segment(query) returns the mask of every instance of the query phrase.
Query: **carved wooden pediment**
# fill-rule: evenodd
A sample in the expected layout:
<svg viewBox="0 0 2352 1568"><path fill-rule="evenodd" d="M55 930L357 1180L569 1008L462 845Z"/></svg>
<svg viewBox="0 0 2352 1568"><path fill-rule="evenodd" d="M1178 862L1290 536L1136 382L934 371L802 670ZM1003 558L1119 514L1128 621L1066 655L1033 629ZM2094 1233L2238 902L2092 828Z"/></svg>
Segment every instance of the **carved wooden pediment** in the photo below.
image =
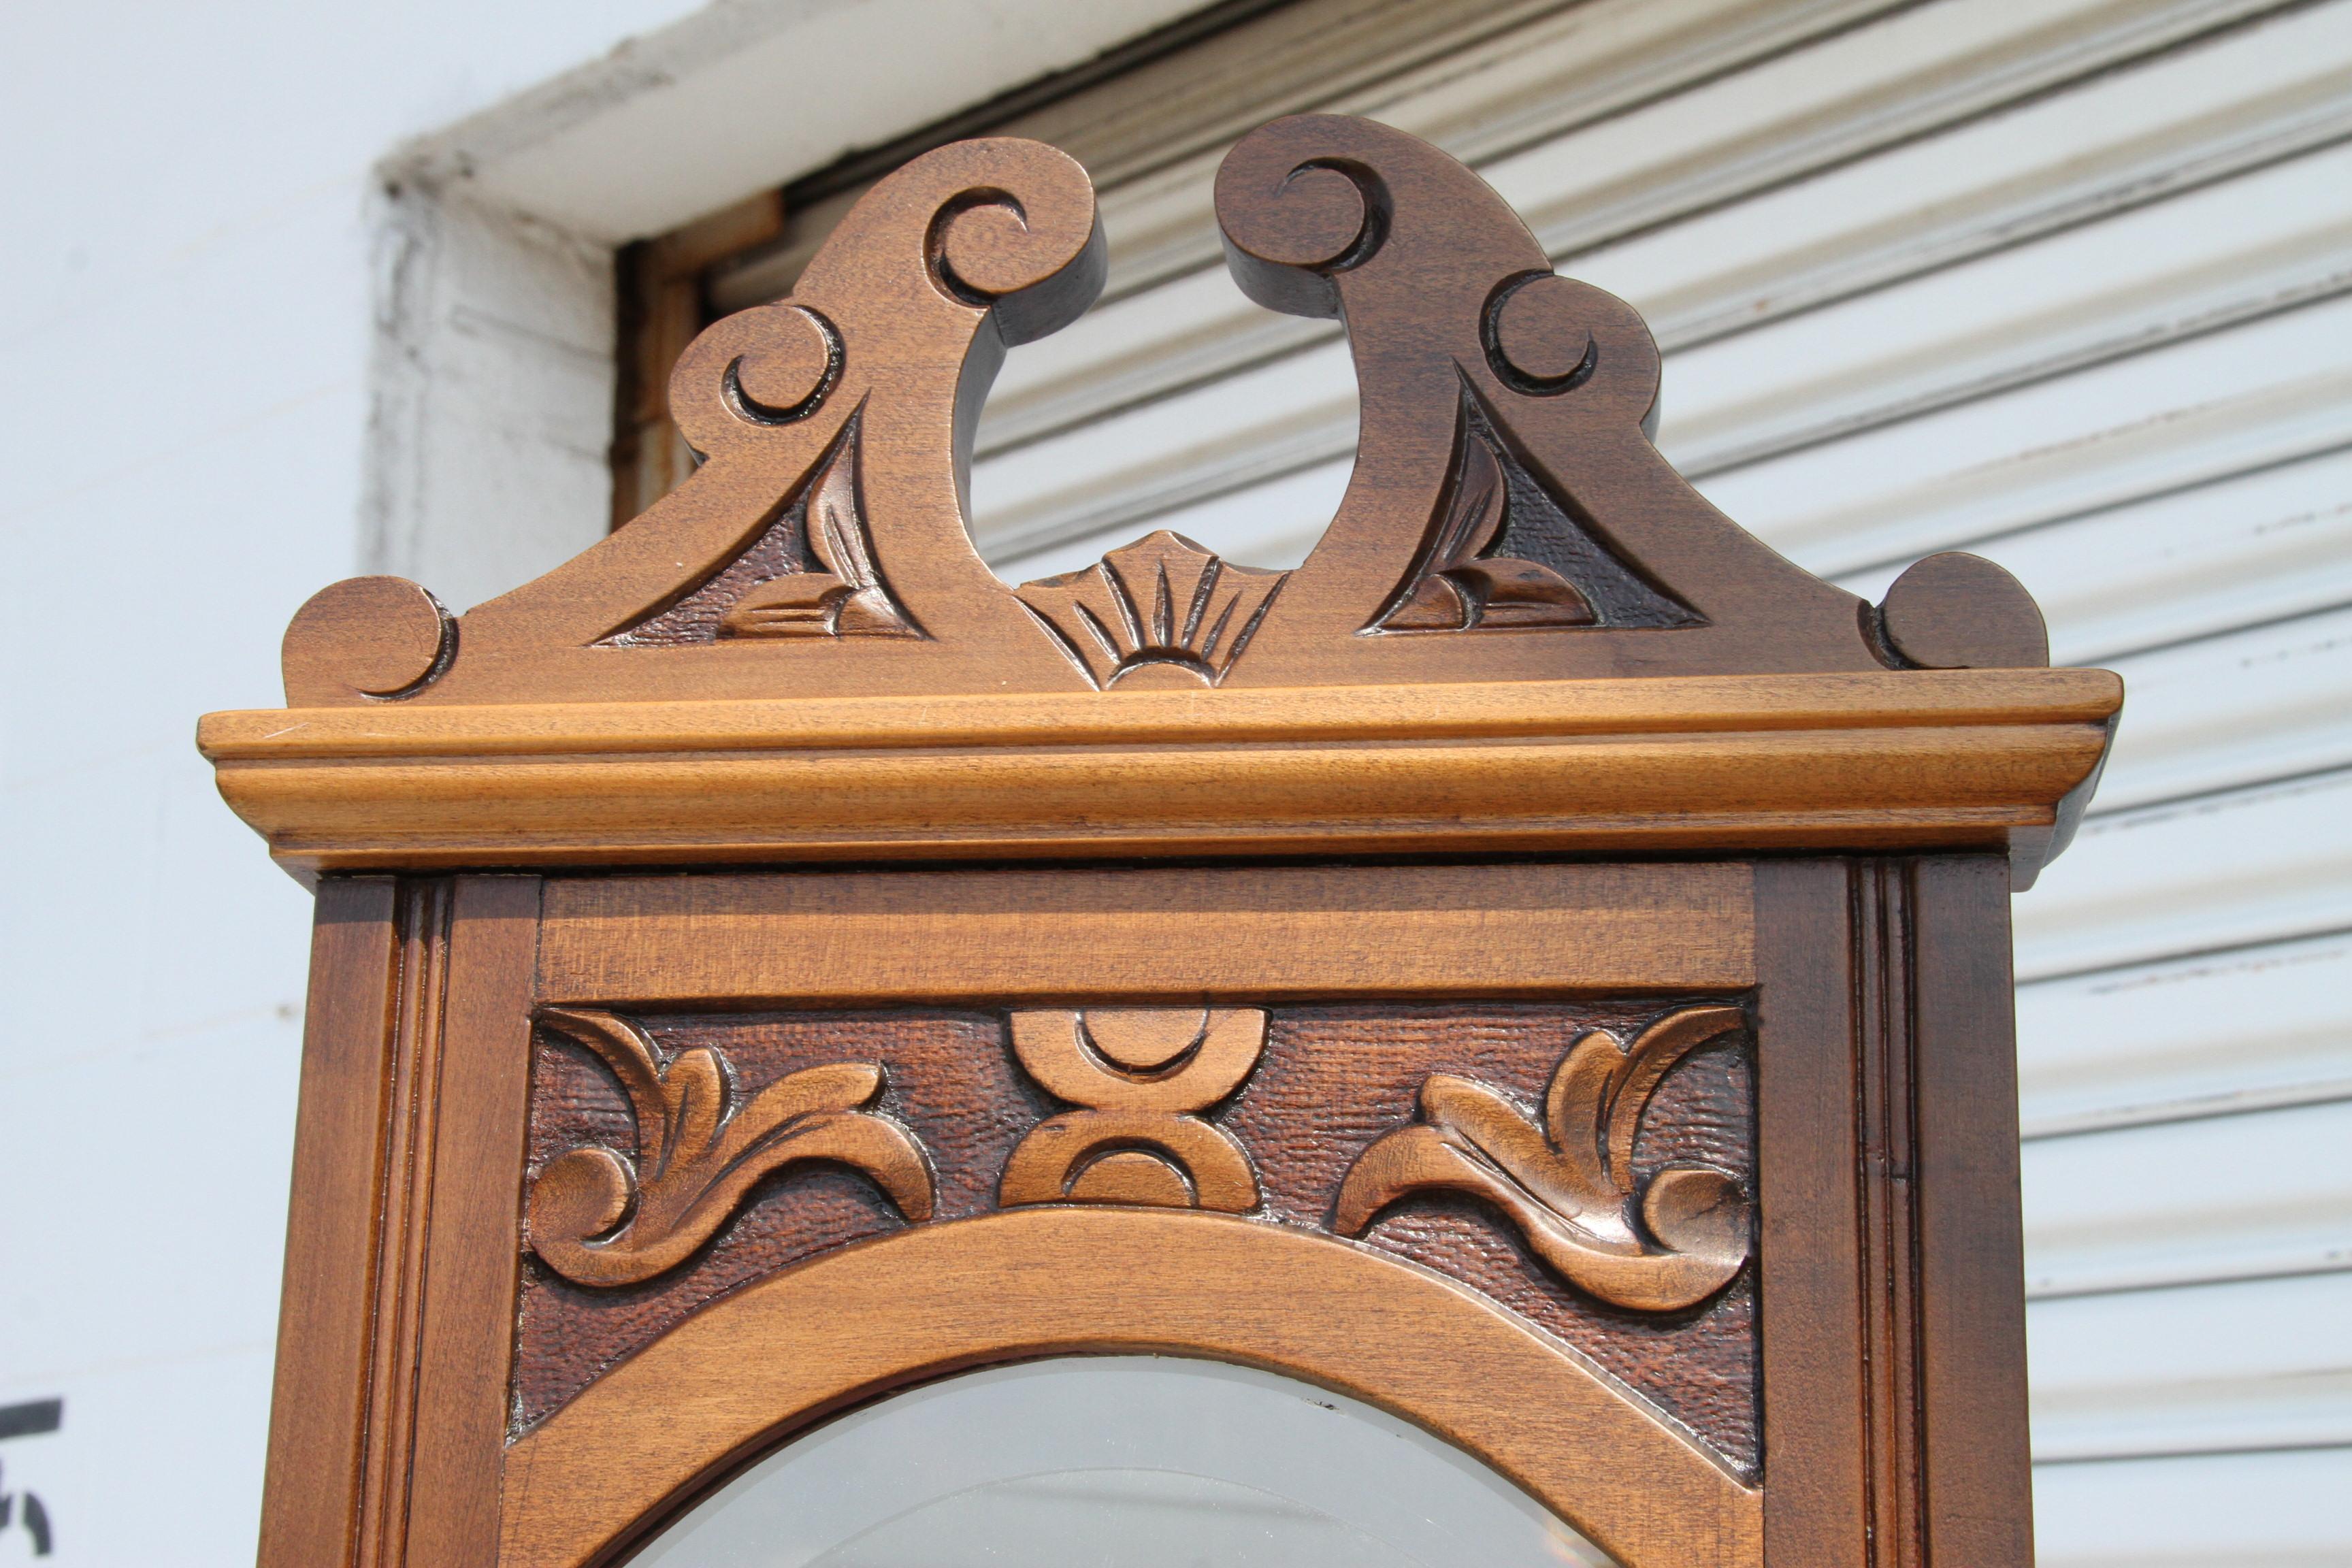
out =
<svg viewBox="0 0 2352 1568"><path fill-rule="evenodd" d="M1104 279L1104 247L1085 173L1055 149L1013 139L960 143L920 157L879 184L836 228L787 300L731 315L697 338L672 374L669 405L704 463L678 490L576 560L449 623L419 589L377 578L336 584L307 605L287 638L288 698L296 706L813 697L856 692L1057 692L1115 685L1288 687L2043 664L2036 611L1996 567L1967 566L1961 598L1898 587L1885 615L1779 557L1697 496L1652 446L1660 360L1640 315L1607 292L1558 276L1517 215L1465 166L1418 140L1368 121L1309 114L1268 124L1233 149L1216 182L1216 207L1234 275L1252 298L1277 311L1342 319L1353 343L1362 408L1357 471L1328 533L1296 573L1261 573L1165 533L1110 554L1095 569L1013 589L997 582L972 549L963 509L974 420L1006 347L1060 330L1091 304Z"/></svg>
<svg viewBox="0 0 2352 1568"><path fill-rule="evenodd" d="M2121 698L2112 676L2049 670L2039 613L2013 579L1974 556L1937 555L1902 576L1877 607L1813 577L1752 538L1693 490L1652 446L1659 356L1641 317L1607 292L1555 275L1521 221L1473 173L1442 152L1373 121L1309 114L1244 137L1220 172L1215 204L1235 279L1268 308L1344 321L1362 390L1355 475L1323 539L1296 571L1265 571L1159 531L1076 573L1013 587L974 551L963 506L972 428L1003 350L1075 320L1101 287L1104 247L1085 173L1055 149L1014 139L962 142L923 155L877 184L838 226L788 300L730 315L696 339L671 377L671 407L705 462L680 489L575 560L454 620L419 586L380 576L334 584L302 607L284 643L290 725L278 714L213 715L201 735L230 800L296 871L439 863L603 864L688 853L710 860L910 855L951 844L1015 854L1120 854L1150 847L1697 847L1758 833L1781 847L1964 842L2009 847L2024 880L2063 837ZM1686 738L1669 763L1654 736Z"/></svg>

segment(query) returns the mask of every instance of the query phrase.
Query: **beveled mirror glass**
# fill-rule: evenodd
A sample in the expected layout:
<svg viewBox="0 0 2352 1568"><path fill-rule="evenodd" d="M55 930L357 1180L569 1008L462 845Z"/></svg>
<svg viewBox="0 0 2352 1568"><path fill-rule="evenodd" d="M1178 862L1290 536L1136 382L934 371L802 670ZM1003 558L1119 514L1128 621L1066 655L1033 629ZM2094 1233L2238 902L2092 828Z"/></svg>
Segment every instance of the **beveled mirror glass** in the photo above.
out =
<svg viewBox="0 0 2352 1568"><path fill-rule="evenodd" d="M1071 1568L1603 1568L1609 1558L1497 1474L1425 1432L1365 1405L1293 1380L1223 1364L1154 1356L1061 1359L968 1374L901 1394L816 1429L772 1454L687 1514L634 1560L644 1568L964 1568L1009 1563Z"/></svg>

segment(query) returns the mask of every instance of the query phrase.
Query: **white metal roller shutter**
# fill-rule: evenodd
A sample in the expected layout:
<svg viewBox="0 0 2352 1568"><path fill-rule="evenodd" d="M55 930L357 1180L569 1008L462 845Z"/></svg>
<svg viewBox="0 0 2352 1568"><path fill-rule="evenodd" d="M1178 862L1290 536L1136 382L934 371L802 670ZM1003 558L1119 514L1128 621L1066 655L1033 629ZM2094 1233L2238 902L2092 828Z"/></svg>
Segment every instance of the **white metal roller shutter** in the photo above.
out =
<svg viewBox="0 0 2352 1568"><path fill-rule="evenodd" d="M1423 28L1386 72L1355 43L1341 89L1265 105L1370 113L1467 157L1525 214L1565 271L1618 291L1646 312L1666 353L1663 447L1728 513L1811 569L1873 595L1917 555L1961 546L2007 563L2045 606L2057 660L2119 668L2132 683L2122 735L2092 816L2072 850L2019 905L2018 961L2041 1560L2049 1565L2352 1563L2352 0L1947 0L1917 5L1597 0L1491 10L1500 26ZM972 491L982 549L1012 581L1078 567L1150 527L1171 527L1253 565L1295 564L1338 502L1354 437L1354 384L1337 331L1248 306L1219 266L1207 194L1214 148L1097 168L1115 262L1107 300L1068 332L1014 353L983 422Z"/></svg>

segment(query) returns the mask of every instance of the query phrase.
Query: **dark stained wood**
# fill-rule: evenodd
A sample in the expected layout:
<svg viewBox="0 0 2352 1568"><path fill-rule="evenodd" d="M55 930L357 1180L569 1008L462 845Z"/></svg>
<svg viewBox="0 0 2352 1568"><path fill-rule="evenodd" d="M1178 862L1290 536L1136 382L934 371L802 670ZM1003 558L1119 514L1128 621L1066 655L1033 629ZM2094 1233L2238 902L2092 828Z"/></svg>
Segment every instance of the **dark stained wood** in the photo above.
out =
<svg viewBox="0 0 2352 1568"><path fill-rule="evenodd" d="M429 1222L415 1225L423 1239L424 1311L414 1360L417 1416L406 1508L406 1554L392 1560L416 1566L490 1563L498 1557L499 1496L511 1363L530 1056L529 1009L539 923L540 879L527 877L469 877L457 879L453 890L439 1069L434 1095Z"/></svg>
<svg viewBox="0 0 2352 1568"><path fill-rule="evenodd" d="M929 1156L936 1179L935 1219L951 1223L993 1210L999 1174L1022 1135L1056 1109L1012 1061L1000 1016L971 1011L653 1016L639 1020L667 1055L701 1047L723 1054L741 1089L750 1093L793 1073L854 1058L884 1064L887 1082L876 1108L910 1129ZM567 1279L535 1257L527 1259L519 1303L516 1432L531 1427L631 1352L653 1341L709 1300L790 1264L855 1241L902 1229L908 1222L875 1184L837 1167L789 1167L770 1176L685 1266L629 1289L600 1289ZM599 1145L635 1156L643 1146L626 1101L613 1076L582 1047L542 1030L530 1100L530 1179L572 1149Z"/></svg>
<svg viewBox="0 0 2352 1568"><path fill-rule="evenodd" d="M1926 1467L1922 1524L1928 1561L2007 1568L2029 1568L2033 1562L2012 983L2007 880L1996 858L1954 856L1916 861L1913 889L1918 1240L1919 1394Z"/></svg>
<svg viewBox="0 0 2352 1568"><path fill-rule="evenodd" d="M733 1291L637 1353L512 1447L504 1502L504 1568L581 1565L657 1520L699 1480L814 1418L912 1382L971 1366L1055 1354L1170 1351L1261 1367L1369 1400L1439 1433L1511 1479L1631 1568L1739 1568L1759 1563L1760 1499L1680 1431L1620 1394L1608 1379L1482 1298L1411 1264L1310 1233L1226 1215L1152 1208L1045 1205L914 1229L885 1243L845 1249Z"/></svg>
<svg viewBox="0 0 2352 1568"><path fill-rule="evenodd" d="M322 879L318 894L294 1158L259 1557L260 1568L322 1568L348 1563L358 1534L369 1381L368 1348L379 1239L378 1204L398 952L392 878Z"/></svg>
<svg viewBox="0 0 2352 1568"><path fill-rule="evenodd" d="M1973 554L1953 552L1930 555L1909 567L1890 585L1877 617L1889 650L1909 664L1930 668L2043 668L2049 662L2046 626L2030 593L1999 564Z"/></svg>
<svg viewBox="0 0 2352 1568"><path fill-rule="evenodd" d="M1328 1231L1343 1179L1371 1144L1412 1119L1419 1088L1433 1072L1473 1074L1528 1105L1541 1105L1554 1066L1587 1029L1609 1029L1628 1039L1676 1009L1671 1000L1646 999L1569 1005L1464 1004L1274 1008L1263 1058L1230 1106L1213 1087L1199 1110L1255 1179L1245 1210L1287 1225ZM887 1084L874 1110L903 1125L929 1156L937 1184L936 1223L950 1223L1031 1199L999 1191L1040 1129L1088 1113L1078 1095L1048 1096L1014 1063L1015 1028L1038 1016L934 1012L657 1016L642 1022L672 1059L696 1050L715 1053L748 1094L849 1057L881 1062ZM1758 1462L1754 1290L1745 1279L1683 1310L1636 1310L1578 1287L1544 1261L1496 1211L1436 1194L1398 1205L1369 1227L1367 1244L1460 1280L1592 1357L1741 1471ZM522 1285L518 1336L517 1432L530 1428L609 1369L730 1289L845 1244L904 1229L908 1217L872 1182L838 1169L777 1172L686 1265L619 1289L599 1288L531 1261ZM1633 1169L1637 1192L1669 1167L1711 1166L1752 1192L1756 1164L1748 1055L1736 1037L1702 1050L1667 1074L1642 1121ZM531 1099L530 1178L583 1146L650 1157L618 1081L576 1044L542 1033ZM1160 1203L1156 1190L1090 1191L1078 1184L1051 1201ZM1181 1206L1214 1207L1194 1168ZM1123 1142L1144 1148L1169 1132L1139 1125ZM1052 1072L1062 1087L1109 1099Z"/></svg>
<svg viewBox="0 0 2352 1568"><path fill-rule="evenodd" d="M1854 974L1847 862L1765 861L1755 868L1758 955L1757 1097L1759 1148L1762 1416L1767 1498L1764 1553L1767 1568L1863 1568L1873 1563L1868 1530L1860 1254L1859 1160L1853 1108L1856 1099Z"/></svg>
<svg viewBox="0 0 2352 1568"><path fill-rule="evenodd" d="M1328 1230L1346 1173L1377 1139L1414 1120L1416 1096L1431 1073L1453 1073L1491 1084L1530 1110L1542 1105L1553 1070L1582 1029L1609 1028L1629 1038L1675 1006L1675 1001L1646 998L1566 1005L1441 1004L1307 1007L1276 1010L1268 1058L1220 1123L1249 1150L1264 1186L1268 1217ZM1507 1217L1482 1203L1435 1193L1390 1208L1365 1232L1366 1244L1461 1280L1580 1350L1683 1424L1736 1469L1758 1461L1754 1291L1745 1277L1684 1312L1632 1311L1574 1287L1536 1256ZM1702 1162L1751 1184L1755 1170L1750 1068L1743 1043L1733 1040L1703 1052L1670 1076L1645 1120L1635 1171L1645 1181L1670 1163Z"/></svg>
<svg viewBox="0 0 2352 1568"><path fill-rule="evenodd" d="M1852 595L1815 579L1757 542L1689 489L1649 442L1659 374L1656 348L1639 313L1602 289L1551 276L1549 261L1509 206L1459 163L1414 138L1367 120L1309 114L1275 121L1242 140L1219 171L1216 205L1234 279L1260 304L1293 314L1341 317L1349 331L1361 405L1358 463L1347 494L1319 544L1279 595L1231 681L1265 685L1878 668ZM1437 542L1450 511L1485 471L1502 519L1486 548L1493 569L1533 560L1575 588L1595 613L1532 623L1521 615L1457 631L1410 630L1395 611L1447 565Z"/></svg>

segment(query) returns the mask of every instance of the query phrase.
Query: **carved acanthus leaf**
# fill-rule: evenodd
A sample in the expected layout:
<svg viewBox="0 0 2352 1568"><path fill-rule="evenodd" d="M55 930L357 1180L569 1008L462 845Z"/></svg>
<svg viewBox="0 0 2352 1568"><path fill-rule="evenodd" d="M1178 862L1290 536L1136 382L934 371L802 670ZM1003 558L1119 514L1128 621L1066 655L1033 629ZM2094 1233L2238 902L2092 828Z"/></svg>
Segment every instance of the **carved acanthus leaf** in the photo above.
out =
<svg viewBox="0 0 2352 1568"><path fill-rule="evenodd" d="M827 1065L786 1075L737 1107L726 1059L711 1047L694 1047L662 1065L649 1038L633 1023L609 1013L549 1008L538 1021L593 1051L616 1076L633 1106L640 1150L635 1162L603 1145L574 1148L545 1164L530 1188L527 1218L530 1246L552 1268L582 1285L611 1286L642 1282L682 1262L717 1230L756 1183L782 1165L822 1159L849 1166L869 1176L910 1222L929 1219L935 1201L932 1173L921 1147L905 1127L866 1110L882 1091L883 1068L865 1062Z"/></svg>
<svg viewBox="0 0 2352 1568"><path fill-rule="evenodd" d="M1679 1010L1648 1027L1628 1046L1603 1029L1582 1035L1560 1063L1549 1085L1541 1128L1491 1088L1451 1075L1432 1075L1420 1090L1421 1121L1387 1132L1358 1157L1338 1195L1333 1227L1343 1235L1361 1235L1386 1207L1414 1193L1445 1189L1484 1199L1512 1220L1545 1263L1580 1289L1619 1306L1670 1311L1696 1305L1729 1282L1745 1262L1750 1247L1748 1208L1733 1176L1706 1165L1673 1165L1656 1173L1638 1194L1640 1216L1654 1247L1635 1228L1629 1213L1637 1195L1633 1153L1643 1113L1665 1074L1695 1049L1746 1026L1736 1007L1697 1007Z"/></svg>
<svg viewBox="0 0 2352 1568"><path fill-rule="evenodd" d="M1099 563L1080 572L1024 584L1018 595L1098 688L1215 685L1244 650L1288 574L1234 566L1181 535L1163 530L1105 556Z"/></svg>

